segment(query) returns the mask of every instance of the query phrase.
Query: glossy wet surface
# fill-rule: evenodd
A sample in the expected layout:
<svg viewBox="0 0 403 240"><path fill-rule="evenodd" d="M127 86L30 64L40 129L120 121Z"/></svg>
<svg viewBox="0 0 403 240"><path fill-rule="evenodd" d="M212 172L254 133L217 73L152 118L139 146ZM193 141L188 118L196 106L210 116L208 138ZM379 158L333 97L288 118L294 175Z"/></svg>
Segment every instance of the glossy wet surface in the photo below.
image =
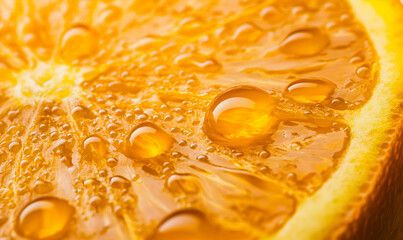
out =
<svg viewBox="0 0 403 240"><path fill-rule="evenodd" d="M0 100L0 237L25 237L29 239L189 239L252 239L277 232L295 212L300 202L313 193L330 177L350 140L349 128L343 119L344 115L360 108L371 95L376 80L375 53L362 26L356 21L345 1L293 0L269 1L250 0L192 1L171 0L129 1L2 1L0 5L0 72L2 76Z"/></svg>

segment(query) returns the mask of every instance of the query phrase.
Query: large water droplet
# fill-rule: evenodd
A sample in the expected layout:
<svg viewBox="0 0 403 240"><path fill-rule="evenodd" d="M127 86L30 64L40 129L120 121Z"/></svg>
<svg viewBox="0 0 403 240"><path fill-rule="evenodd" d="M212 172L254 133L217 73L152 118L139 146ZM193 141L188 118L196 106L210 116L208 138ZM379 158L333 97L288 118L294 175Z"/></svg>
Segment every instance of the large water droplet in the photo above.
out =
<svg viewBox="0 0 403 240"><path fill-rule="evenodd" d="M253 24L247 23L238 27L235 31L233 37L232 37L235 42L240 45L244 44L253 43L257 41L262 35L262 30L261 30L256 26Z"/></svg>
<svg viewBox="0 0 403 240"><path fill-rule="evenodd" d="M94 113L88 108L84 106L75 106L71 111L71 115L76 119L85 118L92 119L96 117Z"/></svg>
<svg viewBox="0 0 403 240"><path fill-rule="evenodd" d="M112 188L121 189L126 189L130 187L131 186L131 182L127 179L125 177L119 176L113 176L110 180L110 184Z"/></svg>
<svg viewBox="0 0 403 240"><path fill-rule="evenodd" d="M169 191L173 193L182 194L197 194L200 190L200 186L195 176L190 174L172 174L168 179L166 185Z"/></svg>
<svg viewBox="0 0 403 240"><path fill-rule="evenodd" d="M108 150L108 142L104 139L101 137L97 135L93 135L86 138L83 143L83 155L88 156L101 156L105 155Z"/></svg>
<svg viewBox="0 0 403 240"><path fill-rule="evenodd" d="M88 57L92 55L96 52L98 47L96 34L86 25L76 25L66 31L63 35L61 39L60 46L60 52L63 59L67 61L72 61Z"/></svg>
<svg viewBox="0 0 403 240"><path fill-rule="evenodd" d="M310 56L318 54L322 51L329 45L330 41L328 35L321 30L317 28L309 28L305 29L301 29L293 32L288 35L282 42L280 46L280 51L286 54L294 55L299 56Z"/></svg>
<svg viewBox="0 0 403 240"><path fill-rule="evenodd" d="M138 125L133 129L127 139L126 148L126 152L129 156L134 157L145 159L157 157L165 152L170 149L172 145L175 141L175 139L162 129L154 124L150 122L146 122Z"/></svg>
<svg viewBox="0 0 403 240"><path fill-rule="evenodd" d="M371 73L371 72L370 68L366 66L361 66L363 67L359 67L356 71L357 76L359 76L361 78L369 78Z"/></svg>
<svg viewBox="0 0 403 240"><path fill-rule="evenodd" d="M14 141L10 143L8 147L10 151L11 152L15 153L19 151L21 148L21 143L18 141Z"/></svg>
<svg viewBox="0 0 403 240"><path fill-rule="evenodd" d="M275 107L276 103L275 99L266 92L258 88L250 86L240 86L228 90L217 96L212 102L206 114L203 129L206 135L212 140L217 143L229 146L245 146L265 140L274 132L274 127L277 121L274 115Z"/></svg>
<svg viewBox="0 0 403 240"><path fill-rule="evenodd" d="M75 210L66 200L54 197L43 197L35 200L31 202L21 210L16 219L15 224L15 231L20 235L26 238L42 240L43 239L61 239L65 234L70 226Z"/></svg>
<svg viewBox="0 0 403 240"><path fill-rule="evenodd" d="M299 79L289 84L285 89L284 96L292 99L297 102L304 103L319 103L329 98L336 88L335 84L329 81L320 79Z"/></svg>
<svg viewBox="0 0 403 240"><path fill-rule="evenodd" d="M215 239L214 229L211 225L206 218L204 214L197 210L188 209L178 211L172 214L162 221L153 234L149 240L190 240L188 239L197 240L208 240Z"/></svg>
<svg viewBox="0 0 403 240"><path fill-rule="evenodd" d="M271 6L264 8L260 13L261 18L265 21L271 24L276 24L283 20L285 17L283 13L276 8L272 6Z"/></svg>

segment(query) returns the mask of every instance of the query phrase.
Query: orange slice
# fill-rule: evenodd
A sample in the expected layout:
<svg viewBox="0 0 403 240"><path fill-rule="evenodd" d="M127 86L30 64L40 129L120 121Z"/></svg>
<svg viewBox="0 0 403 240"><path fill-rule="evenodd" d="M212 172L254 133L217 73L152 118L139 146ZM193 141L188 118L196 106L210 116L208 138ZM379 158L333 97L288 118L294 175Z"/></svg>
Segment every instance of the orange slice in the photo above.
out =
<svg viewBox="0 0 403 240"><path fill-rule="evenodd" d="M197 1L175 0L36 0L0 1L0 177L0 239L145 239L149 240L216 239L398 239L403 179L401 172L401 86L399 73L403 61L398 53L403 50L400 23L403 7L399 1L353 0L219 0Z"/></svg>

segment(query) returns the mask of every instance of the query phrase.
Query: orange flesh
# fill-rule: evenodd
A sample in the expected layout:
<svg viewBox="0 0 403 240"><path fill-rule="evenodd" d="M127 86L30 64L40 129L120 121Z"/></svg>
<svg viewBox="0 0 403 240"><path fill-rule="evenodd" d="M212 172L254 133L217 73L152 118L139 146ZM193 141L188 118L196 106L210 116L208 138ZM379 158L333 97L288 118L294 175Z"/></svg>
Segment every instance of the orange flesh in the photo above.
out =
<svg viewBox="0 0 403 240"><path fill-rule="evenodd" d="M0 0L0 71L1 75L0 114L0 238L16 234L29 239L153 239L236 239L250 239L275 233L285 224L305 198L315 192L331 175L350 140L349 128L343 121L343 116L359 108L370 98L376 79L376 54L362 26L354 18L347 3L343 1L296 0L262 1L255 0L187 1L182 0L118 1L8 1ZM29 208L40 196L54 196L65 211L56 214L47 203ZM44 224L38 227L31 217L38 213ZM234 93L233 89L244 90L242 94Z"/></svg>

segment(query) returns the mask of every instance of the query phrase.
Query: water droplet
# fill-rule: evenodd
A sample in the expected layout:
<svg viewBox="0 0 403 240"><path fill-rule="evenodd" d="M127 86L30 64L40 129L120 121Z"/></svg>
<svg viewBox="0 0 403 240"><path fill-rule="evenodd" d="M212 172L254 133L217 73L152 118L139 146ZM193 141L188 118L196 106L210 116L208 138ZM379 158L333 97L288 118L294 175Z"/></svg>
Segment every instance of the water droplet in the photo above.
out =
<svg viewBox="0 0 403 240"><path fill-rule="evenodd" d="M84 182L84 186L89 189L94 189L100 186L101 184L101 182L94 178L88 178L90 179L86 179Z"/></svg>
<svg viewBox="0 0 403 240"><path fill-rule="evenodd" d="M229 146L246 146L267 139L274 131L274 127L277 121L274 115L276 101L266 92L258 88L250 86L240 86L228 90L222 93L215 98L210 105L209 109L206 114L203 129L206 135L213 141L217 143Z"/></svg>
<svg viewBox="0 0 403 240"><path fill-rule="evenodd" d="M103 156L107 153L108 149L108 142L104 139L101 137L97 135L92 135L85 139L83 143L83 150L84 150L83 154L87 156L91 156L89 155L95 156L95 155L99 156Z"/></svg>
<svg viewBox="0 0 403 240"><path fill-rule="evenodd" d="M285 89L284 96L290 98L296 102L305 103L318 103L322 102L330 97L333 93L337 85L329 81L320 79L299 79L289 84Z"/></svg>
<svg viewBox="0 0 403 240"><path fill-rule="evenodd" d="M256 26L253 24L247 23L238 27L234 33L233 37L232 37L235 42L240 45L243 44L248 44L256 42L261 36L262 35L262 31Z"/></svg>
<svg viewBox="0 0 403 240"><path fill-rule="evenodd" d="M165 152L170 149L172 145L175 141L175 139L162 129L154 124L150 122L146 122L138 125L133 129L127 139L126 152L129 156L134 157L145 159L157 157Z"/></svg>
<svg viewBox="0 0 403 240"><path fill-rule="evenodd" d="M272 6L270 6L265 8L260 12L260 17L265 21L270 24L276 24L283 20L285 15L276 8Z"/></svg>
<svg viewBox="0 0 403 240"><path fill-rule="evenodd" d="M97 38L95 34L88 26L84 25L76 25L66 31L63 35L61 39L60 46L60 52L63 59L67 61L72 61L88 57L94 54L97 50Z"/></svg>
<svg viewBox="0 0 403 240"><path fill-rule="evenodd" d="M110 184L112 188L121 189L126 189L130 187L131 186L131 182L127 179L125 177L119 176L113 176L110 180Z"/></svg>
<svg viewBox="0 0 403 240"><path fill-rule="evenodd" d="M20 142L14 141L10 143L8 147L10 152L16 153L17 152L22 148L20 147L22 147Z"/></svg>
<svg viewBox="0 0 403 240"><path fill-rule="evenodd" d="M165 65L160 65L155 68L155 73L159 76L164 76L169 75L170 71L169 67L168 67Z"/></svg>
<svg viewBox="0 0 403 240"><path fill-rule="evenodd" d="M168 179L166 185L168 190L173 193L177 193L182 194L182 193L189 194L195 194L199 193L200 189L200 186L197 179L194 175L188 174L172 174Z"/></svg>
<svg viewBox="0 0 403 240"><path fill-rule="evenodd" d="M371 72L369 68L366 66L361 66L363 67L359 67L356 71L357 76L359 76L361 78L369 78Z"/></svg>
<svg viewBox="0 0 403 240"><path fill-rule="evenodd" d="M270 157L271 154L269 153L271 152L263 151L259 153L259 157L264 159Z"/></svg>
<svg viewBox="0 0 403 240"><path fill-rule="evenodd" d="M118 162L119 161L115 158L109 158L107 161L107 166L112 168L117 166Z"/></svg>
<svg viewBox="0 0 403 240"><path fill-rule="evenodd" d="M364 61L363 57L359 56L355 56L351 58L350 61L351 64L356 64L361 62Z"/></svg>
<svg viewBox="0 0 403 240"><path fill-rule="evenodd" d="M127 209L134 209L137 205L138 201L138 197L135 195L127 194L129 195L125 195L122 199L124 203L123 207Z"/></svg>
<svg viewBox="0 0 403 240"><path fill-rule="evenodd" d="M47 193L53 190L53 185L49 182L44 180L38 179L40 180L36 180L34 184L33 189L36 193L41 194Z"/></svg>
<svg viewBox="0 0 403 240"><path fill-rule="evenodd" d="M210 58L206 56L197 55L186 53L187 54L182 54L178 56L174 59L174 63L179 66L179 67L189 69L187 70L194 71L204 73L215 73L220 71L222 67L222 65L216 60L212 58Z"/></svg>
<svg viewBox="0 0 403 240"><path fill-rule="evenodd" d="M120 19L123 13L122 9L119 7L112 5L110 5L104 9L100 15L98 19L98 22L101 23L110 23L116 21Z"/></svg>
<svg viewBox="0 0 403 240"><path fill-rule="evenodd" d="M297 179L297 175L294 173L292 172L287 175L287 180L292 181L298 180Z"/></svg>
<svg viewBox="0 0 403 240"><path fill-rule="evenodd" d="M78 119L79 118L86 118L91 119L95 118L95 114L88 108L83 106L76 106L71 110L71 114L74 118Z"/></svg>
<svg viewBox="0 0 403 240"><path fill-rule="evenodd" d="M149 36L142 39L141 39L132 45L131 44L130 49L141 51L149 51L157 49L163 45L165 43L160 39L158 38L153 36Z"/></svg>
<svg viewBox="0 0 403 240"><path fill-rule="evenodd" d="M184 140L182 140L178 142L178 145L183 146L187 146L187 142Z"/></svg>
<svg viewBox="0 0 403 240"><path fill-rule="evenodd" d="M70 226L75 210L66 200L54 197L43 197L35 200L31 202L21 210L16 219L15 224L15 230L20 236L31 239L36 239L40 240L45 239L59 239L64 236Z"/></svg>
<svg viewBox="0 0 403 240"><path fill-rule="evenodd" d="M188 17L181 20L178 25L179 27L179 32L183 34L193 34L197 32L202 28L204 24L203 23L200 19L193 17Z"/></svg>
<svg viewBox="0 0 403 240"><path fill-rule="evenodd" d="M199 161L203 162L207 162L208 161L208 157L205 155L202 154L196 157L198 158L195 158Z"/></svg>
<svg viewBox="0 0 403 240"><path fill-rule="evenodd" d="M329 45L330 41L328 35L321 30L317 28L306 28L308 29L303 29L295 31L288 35L282 42L280 46L280 51L286 54L294 55L299 56L310 56L318 54L322 51Z"/></svg>
<svg viewBox="0 0 403 240"><path fill-rule="evenodd" d="M190 240L188 239L197 240L207 240L216 239L216 235L214 233L214 229L211 225L206 218L204 214L197 210L189 209L185 209L173 213L163 220L159 225L149 240Z"/></svg>
<svg viewBox="0 0 403 240"><path fill-rule="evenodd" d="M91 207L96 209L97 210L105 206L107 202L105 198L103 196L99 196L98 195L91 197L91 199L89 201Z"/></svg>
<svg viewBox="0 0 403 240"><path fill-rule="evenodd" d="M334 109L340 110L344 110L348 108L348 104L344 99L340 98L335 98L334 100L333 98L329 104L329 108L330 107Z"/></svg>

